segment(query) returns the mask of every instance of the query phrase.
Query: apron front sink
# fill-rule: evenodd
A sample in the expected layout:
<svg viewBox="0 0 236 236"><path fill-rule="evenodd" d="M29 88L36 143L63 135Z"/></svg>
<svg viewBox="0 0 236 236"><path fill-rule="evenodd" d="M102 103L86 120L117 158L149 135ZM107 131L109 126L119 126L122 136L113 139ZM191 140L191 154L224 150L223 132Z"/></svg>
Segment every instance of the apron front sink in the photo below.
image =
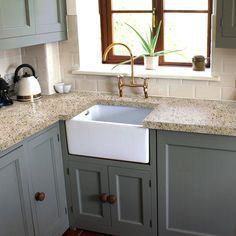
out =
<svg viewBox="0 0 236 236"><path fill-rule="evenodd" d="M71 119L66 121L66 129L68 145L68 149L70 154L118 160L142 163L149 163L149 131L147 128L143 128L142 123L144 119L153 109L147 108L139 108L122 106L100 105L95 105Z"/></svg>

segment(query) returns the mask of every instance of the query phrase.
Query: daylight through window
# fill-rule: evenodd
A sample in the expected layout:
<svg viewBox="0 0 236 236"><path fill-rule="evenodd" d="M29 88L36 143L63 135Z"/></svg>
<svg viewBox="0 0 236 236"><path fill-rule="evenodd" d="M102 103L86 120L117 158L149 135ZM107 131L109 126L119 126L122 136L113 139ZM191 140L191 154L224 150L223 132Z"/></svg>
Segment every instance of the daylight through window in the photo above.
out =
<svg viewBox="0 0 236 236"><path fill-rule="evenodd" d="M100 0L101 27L102 37L102 47L103 52L107 46L113 42L119 42L127 44L132 50L135 55L143 54L143 50L136 35L126 24L127 23L134 27L142 36L147 37L149 34L149 27L157 27L158 22L162 21L162 25L156 50L175 50L182 49L177 53L171 53L159 58L159 65L173 65L186 66L191 65L193 55L202 55L206 57L210 57L211 27L212 0ZM108 56L108 63L117 63L128 59L128 53L123 47L115 47ZM137 64L143 63L142 59L138 59Z"/></svg>

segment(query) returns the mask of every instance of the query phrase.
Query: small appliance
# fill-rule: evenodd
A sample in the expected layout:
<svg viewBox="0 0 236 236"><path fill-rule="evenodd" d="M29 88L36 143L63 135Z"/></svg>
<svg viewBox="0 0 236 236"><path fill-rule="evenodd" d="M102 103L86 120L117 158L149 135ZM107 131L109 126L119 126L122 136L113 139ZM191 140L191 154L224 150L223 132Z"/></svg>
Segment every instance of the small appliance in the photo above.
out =
<svg viewBox="0 0 236 236"><path fill-rule="evenodd" d="M37 78L35 74L35 70L34 69L31 65L27 64L22 64L16 68L14 79L15 86L16 90L16 97L18 101L33 101L40 98L41 96L41 88ZM31 70L32 74L33 75L31 75L26 72L22 75L24 76L19 76L19 71L23 68L28 68Z"/></svg>
<svg viewBox="0 0 236 236"><path fill-rule="evenodd" d="M0 108L4 106L12 105L13 104L13 100L11 98L10 100L9 91L9 86L7 82L0 76Z"/></svg>

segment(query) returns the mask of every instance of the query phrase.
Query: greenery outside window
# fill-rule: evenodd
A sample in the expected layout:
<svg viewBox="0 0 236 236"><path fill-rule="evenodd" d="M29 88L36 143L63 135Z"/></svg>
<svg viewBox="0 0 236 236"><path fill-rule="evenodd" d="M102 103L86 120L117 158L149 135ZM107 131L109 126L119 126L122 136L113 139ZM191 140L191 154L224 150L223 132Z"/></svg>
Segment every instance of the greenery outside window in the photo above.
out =
<svg viewBox="0 0 236 236"><path fill-rule="evenodd" d="M153 27L154 31L160 21L162 21L162 26L160 35L156 50L169 50L182 49L181 53L171 53L159 58L159 65L182 66L191 66L192 58L195 55L202 55L209 59L210 55L212 0L99 0L101 21L102 43L102 52L110 44L114 42L119 42L127 44L132 50L134 55L139 55L143 53L142 49L135 34L125 23L127 23L131 25L144 35L149 34L149 26ZM118 63L128 59L128 53L123 47L114 47L108 56L107 63ZM135 61L138 64L143 64L143 59L141 58ZM210 65L210 60L208 60L208 68Z"/></svg>

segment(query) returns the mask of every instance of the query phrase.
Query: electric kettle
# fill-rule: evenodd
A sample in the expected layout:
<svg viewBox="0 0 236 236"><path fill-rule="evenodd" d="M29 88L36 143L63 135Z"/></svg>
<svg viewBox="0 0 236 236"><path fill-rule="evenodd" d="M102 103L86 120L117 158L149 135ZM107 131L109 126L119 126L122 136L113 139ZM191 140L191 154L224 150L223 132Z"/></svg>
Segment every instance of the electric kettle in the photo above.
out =
<svg viewBox="0 0 236 236"><path fill-rule="evenodd" d="M19 66L16 69L14 77L14 81L16 90L16 96L18 101L33 101L40 98L41 96L41 88L37 78L35 75L35 71L33 67L31 65L27 64L23 64ZM28 68L32 71L32 75L28 74L27 72L22 75L24 76L19 76L18 74L21 69L26 67Z"/></svg>

